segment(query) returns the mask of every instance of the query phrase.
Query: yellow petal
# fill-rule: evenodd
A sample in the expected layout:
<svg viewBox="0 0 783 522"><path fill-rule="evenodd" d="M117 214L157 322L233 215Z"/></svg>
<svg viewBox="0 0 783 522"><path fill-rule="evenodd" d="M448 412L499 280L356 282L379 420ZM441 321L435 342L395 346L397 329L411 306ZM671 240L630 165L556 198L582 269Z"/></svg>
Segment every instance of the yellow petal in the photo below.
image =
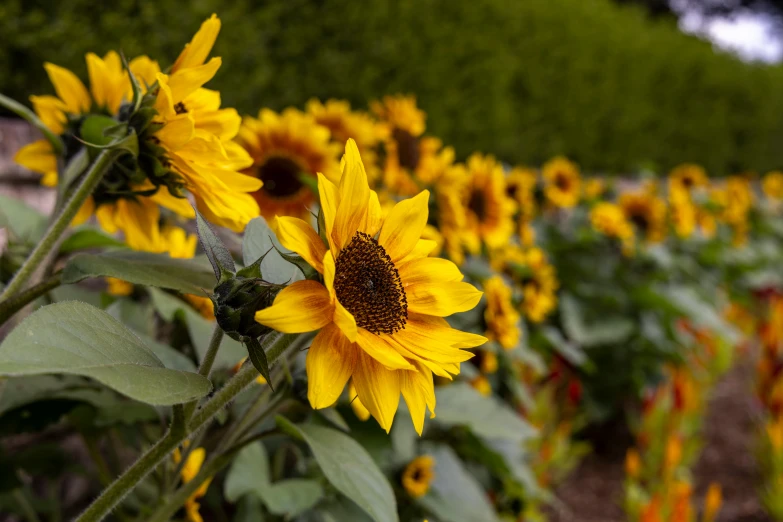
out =
<svg viewBox="0 0 783 522"><path fill-rule="evenodd" d="M314 281L306 280L296 282L282 290L277 296L272 306L256 312L255 318L257 322L284 333L301 333L313 331L321 328L332 322L332 318L334 311L328 292L324 286Z"/></svg>
<svg viewBox="0 0 783 522"><path fill-rule="evenodd" d="M153 85L155 83L157 74L161 72L158 62L151 60L147 55L142 55L130 61L129 68L132 73L136 78L143 90L146 92L149 86Z"/></svg>
<svg viewBox="0 0 783 522"><path fill-rule="evenodd" d="M416 259L424 258L428 256L437 248L438 244L436 240L423 239L419 239L411 252L397 262L397 266L403 266L404 264Z"/></svg>
<svg viewBox="0 0 783 522"><path fill-rule="evenodd" d="M400 372L401 391L410 412L411 418L417 433L421 436L427 406L430 410L431 418L435 418L435 408L436 400L432 376L432 372L422 365L417 365L417 370Z"/></svg>
<svg viewBox="0 0 783 522"><path fill-rule="evenodd" d="M359 351L357 364L353 376L353 382L360 400L387 433L390 431L399 402L400 392L400 380L398 371L388 370L374 359L362 351Z"/></svg>
<svg viewBox="0 0 783 522"><path fill-rule="evenodd" d="M183 69L169 76L168 83L171 90L173 103L177 103L182 101L189 95L197 90L214 77L222 62L220 58L212 58L208 63L199 66Z"/></svg>
<svg viewBox="0 0 783 522"><path fill-rule="evenodd" d="M66 111L72 114L81 114L89 111L91 104L90 96L86 88L80 79L72 72L64 68L51 63L45 63L44 67L54 87L58 97L64 102Z"/></svg>
<svg viewBox="0 0 783 522"><path fill-rule="evenodd" d="M479 346L487 342L487 338L480 335L462 331L452 328L448 322L443 318L418 314L409 313L408 321L406 325L405 331L411 331L428 338L439 340L448 344L455 348L471 348Z"/></svg>
<svg viewBox="0 0 783 522"><path fill-rule="evenodd" d="M71 222L71 226L77 226L84 223L90 219L93 214L95 210L95 205L93 197L89 197L80 208L76 215Z"/></svg>
<svg viewBox="0 0 783 522"><path fill-rule="evenodd" d="M477 305L483 293L470 284L462 282L448 282L414 286L406 288L406 293L409 312L418 313L443 317L472 309Z"/></svg>
<svg viewBox="0 0 783 522"><path fill-rule="evenodd" d="M57 97L48 95L41 96L30 96L30 100L35 112L44 124L53 132L58 135L63 133L67 122L67 116L64 114L67 109L64 103Z"/></svg>
<svg viewBox="0 0 783 522"><path fill-rule="evenodd" d="M172 67L172 72L182 69L202 65L208 56L215 42L221 27L221 22L214 13L209 19L202 23L200 28L189 43L185 47L177 59Z"/></svg>
<svg viewBox="0 0 783 522"><path fill-rule="evenodd" d="M117 210L117 205L109 203L100 205L95 211L95 214L98 222L102 229L110 234L114 234L117 233L119 229L115 217Z"/></svg>
<svg viewBox="0 0 783 522"><path fill-rule="evenodd" d="M413 369L413 366L395 350L393 346L386 342L382 336L374 334L362 328L358 329L357 343L362 349L366 353L385 367L391 369Z"/></svg>
<svg viewBox="0 0 783 522"><path fill-rule="evenodd" d="M349 139L346 145L346 150L344 158L344 167L338 190L340 200L335 217L333 232L337 249L341 249L350 241L361 226L366 223L370 196L370 192L366 174L355 140Z"/></svg>
<svg viewBox="0 0 783 522"><path fill-rule="evenodd" d="M168 189L164 187L158 189L156 193L148 197L153 201L159 205L170 210L183 217L192 219L195 218L195 212L189 200L183 197L176 197L170 193Z"/></svg>
<svg viewBox="0 0 783 522"><path fill-rule="evenodd" d="M397 203L389 213L384 222L378 240L379 244L384 247L393 262L397 262L412 251L420 238L428 219L428 211L429 191L424 190L415 197Z"/></svg>
<svg viewBox="0 0 783 522"><path fill-rule="evenodd" d="M462 280L463 276L456 264L451 261L441 258L422 258L410 262L403 265L398 268L399 274L403 285L406 289L411 286L443 282L457 282Z"/></svg>
<svg viewBox="0 0 783 522"><path fill-rule="evenodd" d="M335 306L334 319L335 324L339 327L346 337L352 342L357 342L358 330L354 316L335 298L334 301Z"/></svg>
<svg viewBox="0 0 783 522"><path fill-rule="evenodd" d="M160 218L160 210L158 206L147 198L139 198L135 200L120 199L117 203L118 210L115 216L116 225L123 231L126 243L133 249L152 252L163 252L165 248L160 236L159 222Z"/></svg>
<svg viewBox="0 0 783 522"><path fill-rule="evenodd" d="M18 150L14 157L14 161L20 165L32 171L48 176L54 173L55 181L57 174L57 158L50 144L47 140L39 140L24 146Z"/></svg>
<svg viewBox="0 0 783 522"><path fill-rule="evenodd" d="M306 368L308 379L308 400L314 409L326 408L334 404L342 392L355 367L358 354L357 348L350 343L335 325L331 324L326 326L317 334L307 354L306 361Z"/></svg>
<svg viewBox="0 0 783 522"><path fill-rule="evenodd" d="M326 253L326 248L322 240L312 227L304 221L298 218L285 216L281 217L277 216L274 221L273 228L281 244L288 249L297 253L314 268L320 273L324 273L323 259Z"/></svg>
<svg viewBox="0 0 783 522"><path fill-rule="evenodd" d="M339 242L333 238L334 231L333 230L334 221L339 201L337 187L322 174L317 172L318 185L321 207L323 213L327 238L330 244L330 249L335 249L335 243Z"/></svg>
<svg viewBox="0 0 783 522"><path fill-rule="evenodd" d="M360 230L374 237L378 232L381 227L383 219L382 218L382 211L376 191L370 191L370 197L365 222L360 225Z"/></svg>
<svg viewBox="0 0 783 522"><path fill-rule="evenodd" d="M86 59L90 88L95 104L100 107L107 108L112 114L119 108L119 104L115 108L114 103L110 103L110 99L113 99L113 86L111 82L110 72L102 59L92 52L86 54Z"/></svg>
<svg viewBox="0 0 783 522"><path fill-rule="evenodd" d="M185 113L180 115L175 116L167 121L164 126L155 133L155 137L159 139L165 145L167 149L173 152L177 151L182 148L185 144L192 140L195 134L195 121L191 113Z"/></svg>

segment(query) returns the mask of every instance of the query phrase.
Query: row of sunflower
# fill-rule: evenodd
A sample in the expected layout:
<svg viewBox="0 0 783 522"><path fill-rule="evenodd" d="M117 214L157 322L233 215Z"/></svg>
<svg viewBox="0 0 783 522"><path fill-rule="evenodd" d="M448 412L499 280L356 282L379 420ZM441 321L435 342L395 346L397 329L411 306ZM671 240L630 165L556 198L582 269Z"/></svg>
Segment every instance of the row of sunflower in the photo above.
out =
<svg viewBox="0 0 783 522"><path fill-rule="evenodd" d="M32 303L37 310L9 332L0 349L0 375L5 376L0 415L11 433L57 429L80 436L93 463L76 471L61 465L44 474L39 450L14 455L2 472L12 478L1 508L18 513L76 516L82 522L107 518L161 521L168 519L446 521L538 520L557 482L576 465L588 446L576 437L585 426L626 415L668 363L681 362L688 347L675 325L684 317L716 339L732 339L736 330L716 311L753 290L782 283L772 268L783 256L776 242L783 234L779 218L783 173L764 177L761 198L752 174L711 181L700 167L687 164L672 171L667 184L582 176L574 162L557 157L538 169L510 166L478 152L457 163L455 151L426 133L426 116L412 97L386 96L363 113L336 99L245 117L221 105L221 94L204 87L223 64L210 54L221 25L212 15L168 69L150 57L86 56L90 87L67 69L45 64L56 95L31 96L34 115L20 105L0 100L42 130L46 138L22 148L15 158L58 192L51 219L4 197L0 215L11 234L1 265L0 321L8 322ZM74 477L86 473L92 484L82 496L39 503L42 494ZM73 460L68 447L55 446L52 454Z"/></svg>

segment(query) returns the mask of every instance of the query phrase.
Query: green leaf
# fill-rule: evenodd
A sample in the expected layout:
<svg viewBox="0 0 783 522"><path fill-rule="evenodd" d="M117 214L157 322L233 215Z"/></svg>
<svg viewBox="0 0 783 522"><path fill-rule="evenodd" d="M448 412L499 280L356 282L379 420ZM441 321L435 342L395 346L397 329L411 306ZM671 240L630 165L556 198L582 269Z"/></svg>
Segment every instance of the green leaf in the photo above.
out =
<svg viewBox="0 0 783 522"><path fill-rule="evenodd" d="M131 99L132 113L138 110L141 104L143 97L143 92L137 78L131 70L129 64L123 52L120 53L124 68L128 74L132 89L132 101Z"/></svg>
<svg viewBox="0 0 783 522"><path fill-rule="evenodd" d="M202 266L192 260L182 259L174 259L164 254L158 254L124 250L94 254L78 254L68 261L63 272L63 284L75 283L88 278L101 277L115 277L136 284L171 289L190 294L204 295L206 289L211 289L214 285L213 275Z"/></svg>
<svg viewBox="0 0 783 522"><path fill-rule="evenodd" d="M87 226L83 226L75 229L73 233L63 242L60 248L60 253L69 253L80 250L99 248L109 248L113 247L120 248L125 248L126 246L123 242L97 229Z"/></svg>
<svg viewBox="0 0 783 522"><path fill-rule="evenodd" d="M63 302L41 308L28 317L8 335L0 347L0 375L15 376L65 373L90 377L131 398L154 405L178 404L203 397L211 390L211 382L203 376L193 373L167 369L147 346L127 328L104 311L81 302Z"/></svg>
<svg viewBox="0 0 783 522"><path fill-rule="evenodd" d="M212 227L203 217L198 210L194 208L197 221L197 229L199 240L213 268L215 274L216 280L223 281L227 279L237 271L231 254L217 235Z"/></svg>
<svg viewBox="0 0 783 522"><path fill-rule="evenodd" d="M75 180L83 174L89 166L90 160L87 147L82 147L67 163L62 174L58 180L58 193L62 198L67 190Z"/></svg>
<svg viewBox="0 0 783 522"><path fill-rule="evenodd" d="M561 318L565 332L569 338L579 344L583 344L584 339L586 335L585 330L586 330L580 303L571 295L567 293L563 293L560 297L560 301L559 305Z"/></svg>
<svg viewBox="0 0 783 522"><path fill-rule="evenodd" d="M41 238L47 227L47 218L41 213L20 200L6 195L0 194L0 228L7 228L13 238L19 241L29 243L37 243Z"/></svg>
<svg viewBox="0 0 783 522"><path fill-rule="evenodd" d="M546 326L541 329L541 333L554 349L568 361L576 366L580 366L586 362L587 358L583 351L580 347L564 338L562 334L557 328L550 326Z"/></svg>
<svg viewBox="0 0 783 522"><path fill-rule="evenodd" d="M322 417L335 427L339 429L344 432L348 433L351 431L349 426L343 417L336 409L332 407L333 408L327 408L316 410L317 414Z"/></svg>
<svg viewBox="0 0 783 522"><path fill-rule="evenodd" d="M258 340L254 338L249 338L245 343L247 348L249 359L254 366L264 378L272 389L272 383L269 371L269 366L265 352L262 346Z"/></svg>
<svg viewBox="0 0 783 522"><path fill-rule="evenodd" d="M277 284L284 284L301 279L300 271L281 257L278 249L282 249L273 232L263 217L256 217L248 223L244 235L242 247L244 265L250 265L266 254L261 265L261 270L264 280Z"/></svg>
<svg viewBox="0 0 783 522"><path fill-rule="evenodd" d="M581 343L584 348L588 348L600 345L611 345L620 344L626 341L633 333L635 329L635 323L629 319L622 317L609 317L593 323L585 332Z"/></svg>
<svg viewBox="0 0 783 522"><path fill-rule="evenodd" d="M337 430L313 425L295 425L279 415L276 422L282 430L293 436L304 440L310 447L318 464L326 477L335 488L362 508L377 522L398 522L396 501L390 484L365 449L349 436Z"/></svg>
<svg viewBox="0 0 783 522"><path fill-rule="evenodd" d="M145 335L149 337L155 335L154 312L153 307L148 303L141 303L128 298L119 298L110 305L104 310L110 315L129 328L136 333Z"/></svg>
<svg viewBox="0 0 783 522"><path fill-rule="evenodd" d="M435 461L434 479L428 493L417 500L417 503L433 513L441 520L452 522L497 522L498 519L482 487L476 480L463 466L461 462L452 449L446 446L431 446L425 450Z"/></svg>
<svg viewBox="0 0 783 522"><path fill-rule="evenodd" d="M461 425L469 427L476 435L490 439L504 439L516 441L521 443L535 434L535 429L505 404L496 398L483 396L466 383L458 382L447 386L436 388L437 402L437 415L433 421L444 426L449 426Z"/></svg>
<svg viewBox="0 0 783 522"><path fill-rule="evenodd" d="M311 479L290 479L278 482L263 490L262 498L272 514L290 517L294 517L311 508L325 495L320 483Z"/></svg>
<svg viewBox="0 0 783 522"><path fill-rule="evenodd" d="M271 486L271 478L268 455L265 448L261 442L255 442L242 449L237 455L228 471L224 485L224 496L230 502L235 502L248 493L254 493L261 499L261 492Z"/></svg>

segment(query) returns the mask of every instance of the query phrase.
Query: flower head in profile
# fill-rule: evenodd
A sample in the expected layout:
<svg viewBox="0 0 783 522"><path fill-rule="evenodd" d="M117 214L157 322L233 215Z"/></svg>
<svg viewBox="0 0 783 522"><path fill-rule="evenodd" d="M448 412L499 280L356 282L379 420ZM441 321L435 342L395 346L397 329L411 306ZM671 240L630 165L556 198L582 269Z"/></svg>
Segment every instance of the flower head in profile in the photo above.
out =
<svg viewBox="0 0 783 522"><path fill-rule="evenodd" d="M544 190L547 200L556 207L565 208L570 208L577 205L581 196L581 176L578 168L574 163L563 157L557 157L548 161L542 168L542 175L544 179Z"/></svg>
<svg viewBox="0 0 783 522"><path fill-rule="evenodd" d="M433 374L447 378L459 373L461 364L473 355L463 350L483 344L486 338L451 328L443 317L474 308L482 294L468 283L462 282L463 276L451 261L427 256L435 245L433 241L420 239L427 222L429 193L425 191L413 198L399 202L383 218L377 194L369 189L366 174L356 144L349 139L342 165L342 175L337 185L318 173L324 241L310 225L298 218L277 216L273 226L282 245L297 253L322 275L323 283L311 280L296 282L280 291L271 307L256 312L256 321L283 333L299 333L319 330L307 354L308 398L314 409L329 407L337 400L350 378L361 402L385 430L390 430L401 392L408 405L416 430L421 434L426 409L435 412Z"/></svg>
<svg viewBox="0 0 783 522"><path fill-rule="evenodd" d="M632 223L640 237L649 243L656 243L662 241L666 234L666 205L665 201L652 192L642 190L634 192L628 192L621 194L618 202L626 218Z"/></svg>
<svg viewBox="0 0 783 522"><path fill-rule="evenodd" d="M430 455L422 455L414 459L408 464L403 472L401 481L404 488L409 495L414 498L418 498L425 495L429 490L431 484L435 477L434 472L435 461Z"/></svg>
<svg viewBox="0 0 783 522"><path fill-rule="evenodd" d="M512 299L512 290L504 281L502 277L496 275L485 281L483 286L487 303L484 315L487 330L485 334L488 339L497 341L504 349L509 350L514 348L518 345L521 335L520 323L521 317L515 308Z"/></svg>
<svg viewBox="0 0 783 522"><path fill-rule="evenodd" d="M333 181L338 175L339 164L337 160L341 146L330 141L330 130L316 121L313 116L290 107L280 114L268 109L261 109L257 118L245 117L239 132L239 142L253 159L250 166L244 171L248 179L262 180L263 184L253 195L260 208L261 215L270 220L276 215L306 218L309 214L308 207L315 202L314 192L302 177L310 178L314 184L318 171Z"/></svg>

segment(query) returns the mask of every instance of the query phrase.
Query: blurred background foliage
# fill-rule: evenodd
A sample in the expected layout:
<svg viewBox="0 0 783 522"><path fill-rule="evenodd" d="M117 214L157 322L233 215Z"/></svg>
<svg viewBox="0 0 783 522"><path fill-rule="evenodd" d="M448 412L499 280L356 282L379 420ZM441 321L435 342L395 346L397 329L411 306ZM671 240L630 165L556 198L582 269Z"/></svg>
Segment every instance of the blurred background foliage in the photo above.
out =
<svg viewBox="0 0 783 522"><path fill-rule="evenodd" d="M762 171L783 166L783 67L748 64L713 50L711 44L680 33L672 17L651 17L642 7L617 4L608 0L377 0L367 3L350 0L223 1L195 0L186 5L174 0L117 0L108 8L97 8L94 1L4 0L0 5L0 92L23 100L30 93L51 93L42 65L46 60L65 66L85 77L84 51L120 48L130 57L144 52L166 64L205 17L217 11L225 25L215 51L225 62L211 88L225 90L224 104L252 114L263 106L279 110L290 105L302 107L309 97L349 99L357 108L386 93L415 93L430 122L428 132L455 146L459 156L481 149L514 163L537 164L556 154L566 154L591 171L628 172L645 166L663 170L685 161L699 162L715 175L748 169Z"/></svg>

